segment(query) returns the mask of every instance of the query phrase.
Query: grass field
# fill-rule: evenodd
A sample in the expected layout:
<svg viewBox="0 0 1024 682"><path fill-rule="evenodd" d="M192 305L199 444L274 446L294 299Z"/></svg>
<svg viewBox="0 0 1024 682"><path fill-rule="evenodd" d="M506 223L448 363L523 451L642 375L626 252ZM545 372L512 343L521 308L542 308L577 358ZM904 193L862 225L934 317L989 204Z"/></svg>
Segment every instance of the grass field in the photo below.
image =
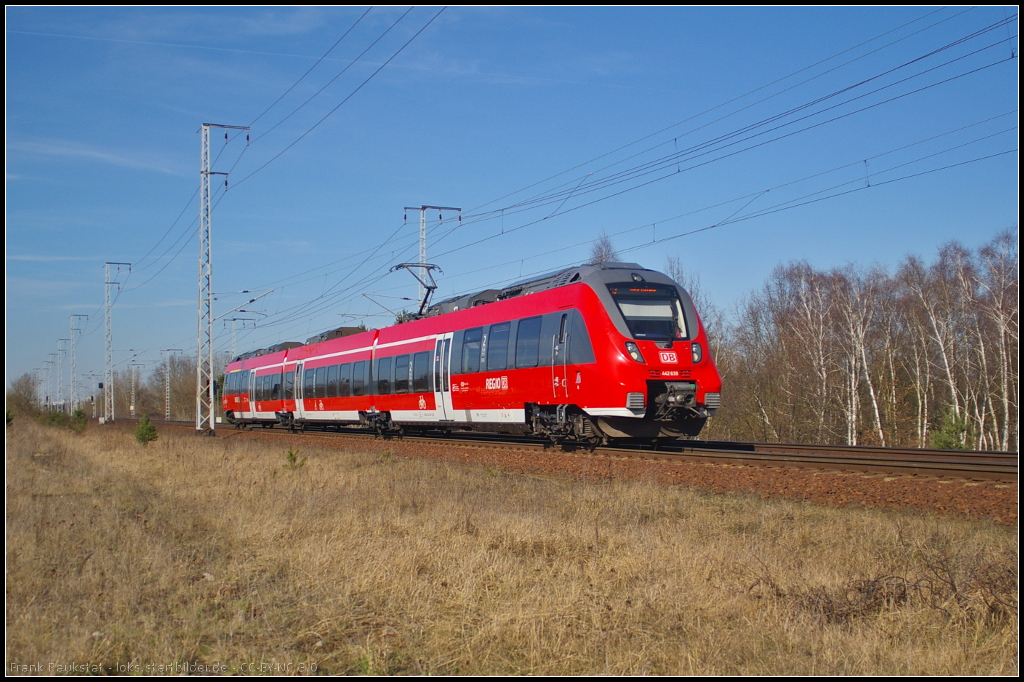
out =
<svg viewBox="0 0 1024 682"><path fill-rule="evenodd" d="M631 483L589 483L511 475L492 467L470 468L387 455L306 448L290 457L283 446L168 434L143 447L128 432L92 425L81 435L21 418L7 429L7 673L83 672L170 672L389 674L792 674L1015 675L1018 671L1018 532L994 524L861 509L829 509L802 503Z"/></svg>

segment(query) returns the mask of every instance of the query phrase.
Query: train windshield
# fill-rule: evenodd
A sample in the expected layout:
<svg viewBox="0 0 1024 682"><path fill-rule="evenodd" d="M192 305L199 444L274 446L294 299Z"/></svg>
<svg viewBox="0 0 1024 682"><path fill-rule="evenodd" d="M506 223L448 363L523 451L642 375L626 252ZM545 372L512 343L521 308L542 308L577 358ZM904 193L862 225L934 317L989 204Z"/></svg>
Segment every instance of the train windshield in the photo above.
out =
<svg viewBox="0 0 1024 682"><path fill-rule="evenodd" d="M689 338L684 314L675 288L667 285L640 283L608 284L609 290L635 339L666 341L685 339Z"/></svg>

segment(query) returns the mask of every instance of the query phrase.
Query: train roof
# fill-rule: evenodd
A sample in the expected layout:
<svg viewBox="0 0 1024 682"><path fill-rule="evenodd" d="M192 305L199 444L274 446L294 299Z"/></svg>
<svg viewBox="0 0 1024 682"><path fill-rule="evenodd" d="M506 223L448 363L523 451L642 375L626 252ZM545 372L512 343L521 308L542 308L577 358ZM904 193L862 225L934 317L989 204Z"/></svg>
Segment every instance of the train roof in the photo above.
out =
<svg viewBox="0 0 1024 682"><path fill-rule="evenodd" d="M586 279L594 273L613 270L649 271L638 264L623 262L603 262L594 264L586 264L552 272L518 281L508 285L502 289L490 289L472 294L450 298L430 306L427 312L427 316L444 314L467 308L563 286Z"/></svg>
<svg viewBox="0 0 1024 682"><path fill-rule="evenodd" d="M501 289L489 289L444 300L429 307L424 317L431 317L555 288L586 280L606 282L616 281L621 277L613 271L624 270L657 274L657 280L672 281L662 275L632 262L603 262L592 264L585 264L528 278L512 283ZM366 331L355 327L341 327L309 338L305 344L294 342L282 343L267 349L254 350L236 357L233 362L266 355L276 351L309 345Z"/></svg>

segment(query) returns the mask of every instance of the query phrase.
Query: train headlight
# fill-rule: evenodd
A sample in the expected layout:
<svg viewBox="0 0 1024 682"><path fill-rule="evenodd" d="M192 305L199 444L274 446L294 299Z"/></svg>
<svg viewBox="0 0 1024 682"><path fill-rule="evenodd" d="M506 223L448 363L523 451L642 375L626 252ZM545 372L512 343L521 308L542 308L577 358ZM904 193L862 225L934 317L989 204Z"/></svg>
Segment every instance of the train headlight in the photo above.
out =
<svg viewBox="0 0 1024 682"><path fill-rule="evenodd" d="M624 343L627 351L627 352L632 359L640 363L646 363L637 345L634 342L628 341Z"/></svg>
<svg viewBox="0 0 1024 682"><path fill-rule="evenodd" d="M692 356L693 363L697 363L701 362L703 355L703 350L701 344L695 342L691 344Z"/></svg>

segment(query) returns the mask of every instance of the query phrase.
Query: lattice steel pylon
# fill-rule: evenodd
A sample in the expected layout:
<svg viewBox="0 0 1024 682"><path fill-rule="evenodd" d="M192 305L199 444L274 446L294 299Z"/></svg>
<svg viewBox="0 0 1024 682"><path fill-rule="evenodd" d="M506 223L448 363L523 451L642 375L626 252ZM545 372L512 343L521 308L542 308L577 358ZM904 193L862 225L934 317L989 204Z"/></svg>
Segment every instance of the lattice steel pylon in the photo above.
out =
<svg viewBox="0 0 1024 682"><path fill-rule="evenodd" d="M164 371L165 381L165 420L170 422L171 418L171 356L166 354ZM172 353L183 352L182 349L175 348L173 349L164 349L160 352L167 353Z"/></svg>
<svg viewBox="0 0 1024 682"><path fill-rule="evenodd" d="M70 370L71 374L70 387L70 395L71 405L70 409L73 415L77 405L77 378L76 355L75 351L77 340L76 332L81 332L82 330L76 326L77 322L76 318L83 318L88 321L88 316L81 314L74 314L70 316L70 334L71 338L70 351Z"/></svg>
<svg viewBox="0 0 1024 682"><path fill-rule="evenodd" d="M106 262L105 267L105 366L103 391L104 399L104 421L115 421L113 367L112 315L111 286L121 286L118 282L111 280L111 266L115 266L115 273L119 276L121 267L125 266L130 270L131 265L127 263Z"/></svg>
<svg viewBox="0 0 1024 682"><path fill-rule="evenodd" d="M67 349L61 346L63 342L69 342L71 339L57 339L57 363L58 367L57 378L57 389L56 393L57 399L57 403L61 412L67 412L64 398L63 387L63 355Z"/></svg>
<svg viewBox="0 0 1024 682"><path fill-rule="evenodd" d="M215 432L215 376L214 371L212 261L211 246L211 217L212 213L210 176L228 174L215 172L210 167L210 128L224 129L226 142L229 129L249 131L249 127L204 123L201 127L201 156L199 222L198 316L196 378L196 430L200 432L205 430L212 436Z"/></svg>

